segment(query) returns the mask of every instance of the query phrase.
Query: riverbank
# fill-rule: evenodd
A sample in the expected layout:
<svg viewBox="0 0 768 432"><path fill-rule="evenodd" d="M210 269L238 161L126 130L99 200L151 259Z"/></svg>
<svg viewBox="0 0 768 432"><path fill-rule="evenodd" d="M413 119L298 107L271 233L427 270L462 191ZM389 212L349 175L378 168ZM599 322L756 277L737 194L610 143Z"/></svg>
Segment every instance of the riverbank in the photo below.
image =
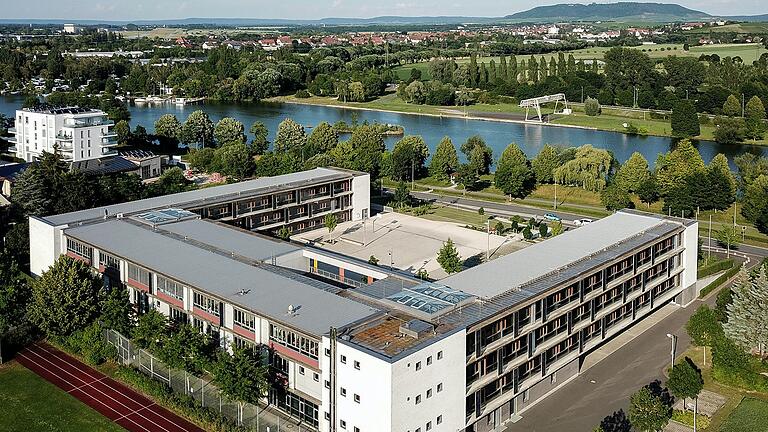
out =
<svg viewBox="0 0 768 432"><path fill-rule="evenodd" d="M280 96L268 99L265 101L305 105L324 106L332 108L437 117L531 125L540 125L620 133L627 135L650 136L673 138L669 121L650 119L640 111L631 113L632 115L617 115L621 110L605 106L605 112L599 116L588 116L579 112L579 107L570 115L556 115L550 122L525 121L525 110L514 104L479 104L466 107L447 107L409 104L401 100L394 94L389 94L369 102L345 102L326 97L297 98L293 96ZM701 125L701 134L695 139L706 141L714 141L715 125ZM768 146L768 140L747 140L739 144ZM640 130L643 134L629 134L626 128L630 125ZM552 114L551 110L542 109L543 114Z"/></svg>

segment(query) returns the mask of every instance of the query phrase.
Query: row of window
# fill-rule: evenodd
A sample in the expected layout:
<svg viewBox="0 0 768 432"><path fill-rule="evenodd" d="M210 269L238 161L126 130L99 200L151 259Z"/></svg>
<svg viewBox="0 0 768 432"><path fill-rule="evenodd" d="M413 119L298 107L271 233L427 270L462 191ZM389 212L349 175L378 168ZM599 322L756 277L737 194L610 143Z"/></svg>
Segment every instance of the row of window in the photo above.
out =
<svg viewBox="0 0 768 432"><path fill-rule="evenodd" d="M438 425L442 424L443 419L442 415L438 415L435 420L435 424ZM432 430L432 425L433 425L432 421L428 421L425 426L425 430L428 431ZM414 431L415 432L421 432L421 427L417 427ZM408 432L412 432L409 429Z"/></svg>
<svg viewBox="0 0 768 432"><path fill-rule="evenodd" d="M233 320L234 324L242 328L255 332L255 315L239 309L234 308L233 315Z"/></svg>
<svg viewBox="0 0 768 432"><path fill-rule="evenodd" d="M119 270L119 266L120 260L115 256L99 251L99 265L105 267L103 268L107 269Z"/></svg>
<svg viewBox="0 0 768 432"><path fill-rule="evenodd" d="M183 301L184 295L184 286L181 284L172 280L158 275L157 278L157 291L166 295L173 298Z"/></svg>
<svg viewBox="0 0 768 432"><path fill-rule="evenodd" d="M419 372L422 368L422 362L418 360L415 364L415 370ZM428 366L432 364L433 362L433 356L431 355L426 357L426 365ZM437 352L436 356L437 360L442 360L444 355L442 350ZM408 363L406 367L410 368L411 363Z"/></svg>
<svg viewBox="0 0 768 432"><path fill-rule="evenodd" d="M318 349L319 343L315 340L304 336L276 325L270 323L270 340L299 352L313 359L318 360Z"/></svg>
<svg viewBox="0 0 768 432"><path fill-rule="evenodd" d="M93 253L93 248L77 241L69 238L67 238L67 250L81 257L85 258L89 260L92 259Z"/></svg>
<svg viewBox="0 0 768 432"><path fill-rule="evenodd" d="M417 394L414 399L415 405L419 405L422 401L422 394ZM425 395L426 399L432 398L433 394L433 390L434 389L430 388L426 390ZM435 393L439 393L443 391L443 383L438 383L436 387L435 388ZM410 398L411 397L409 397L405 399L409 402Z"/></svg>
<svg viewBox="0 0 768 432"><path fill-rule="evenodd" d="M198 292L194 292L193 301L193 305L194 307L212 315L216 317L221 317L221 302L213 298L207 296Z"/></svg>
<svg viewBox="0 0 768 432"><path fill-rule="evenodd" d="M129 262L127 266L127 277L148 287L151 287L151 274L149 271Z"/></svg>

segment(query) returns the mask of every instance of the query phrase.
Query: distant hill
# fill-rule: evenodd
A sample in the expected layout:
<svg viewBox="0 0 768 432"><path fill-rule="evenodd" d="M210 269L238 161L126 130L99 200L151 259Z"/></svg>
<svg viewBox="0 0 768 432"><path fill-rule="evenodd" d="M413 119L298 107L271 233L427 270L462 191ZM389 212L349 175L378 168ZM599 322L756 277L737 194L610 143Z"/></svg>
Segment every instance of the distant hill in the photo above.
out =
<svg viewBox="0 0 768 432"><path fill-rule="evenodd" d="M505 20L516 21L533 21L544 22L567 21L641 21L660 22L698 20L714 18L711 15L675 4L628 2L617 2L619 3L595 4L561 4L546 6L540 6L529 10L506 16Z"/></svg>

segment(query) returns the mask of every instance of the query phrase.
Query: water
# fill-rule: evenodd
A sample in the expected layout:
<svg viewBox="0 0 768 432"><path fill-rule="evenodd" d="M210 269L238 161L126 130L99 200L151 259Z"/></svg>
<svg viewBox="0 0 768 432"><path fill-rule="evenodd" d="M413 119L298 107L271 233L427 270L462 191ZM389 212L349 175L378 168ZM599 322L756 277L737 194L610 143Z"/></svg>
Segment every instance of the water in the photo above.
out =
<svg viewBox="0 0 768 432"><path fill-rule="evenodd" d="M529 157L534 157L546 143L569 147L587 144L610 150L621 163L627 160L634 151L638 151L653 165L658 155L669 151L674 144L674 140L670 138L633 136L611 132L528 124L523 124L453 118L333 108L332 107L275 103L219 103L212 102L201 105L176 106L171 104L155 106L130 106L131 126L142 125L151 133L156 119L167 113L175 114L182 122L192 112L199 109L205 110L214 122L224 117L232 117L245 124L246 131L254 121L261 121L268 127L271 141L280 122L288 117L305 126L314 126L323 121L331 123L341 120L352 123L355 117L359 123L365 121L403 125L406 134L421 135L432 152L444 136L450 136L457 148L469 137L477 134L484 138L497 158L508 144L513 142L519 145ZM768 147L749 145L721 145L707 140L694 143L707 163L718 153L726 154L733 167L733 156L746 152L768 156ZM21 105L23 98L19 96L1 96L0 101L0 113L11 117ZM400 137L386 137L387 145L391 148Z"/></svg>

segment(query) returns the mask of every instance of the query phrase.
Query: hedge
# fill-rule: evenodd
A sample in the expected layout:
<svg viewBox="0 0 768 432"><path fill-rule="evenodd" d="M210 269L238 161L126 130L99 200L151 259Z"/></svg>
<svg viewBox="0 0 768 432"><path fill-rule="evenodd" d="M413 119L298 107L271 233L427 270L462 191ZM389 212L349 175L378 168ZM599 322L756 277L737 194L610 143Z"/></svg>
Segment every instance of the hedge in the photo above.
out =
<svg viewBox="0 0 768 432"><path fill-rule="evenodd" d="M700 292L699 297L702 298L707 295L734 276L739 272L741 266L734 266L721 275L709 284Z"/></svg>
<svg viewBox="0 0 768 432"><path fill-rule="evenodd" d="M730 269L734 266L734 262L733 258L728 260L720 260L715 262L711 264L706 265L698 269L697 276L700 279L717 273L721 271Z"/></svg>

